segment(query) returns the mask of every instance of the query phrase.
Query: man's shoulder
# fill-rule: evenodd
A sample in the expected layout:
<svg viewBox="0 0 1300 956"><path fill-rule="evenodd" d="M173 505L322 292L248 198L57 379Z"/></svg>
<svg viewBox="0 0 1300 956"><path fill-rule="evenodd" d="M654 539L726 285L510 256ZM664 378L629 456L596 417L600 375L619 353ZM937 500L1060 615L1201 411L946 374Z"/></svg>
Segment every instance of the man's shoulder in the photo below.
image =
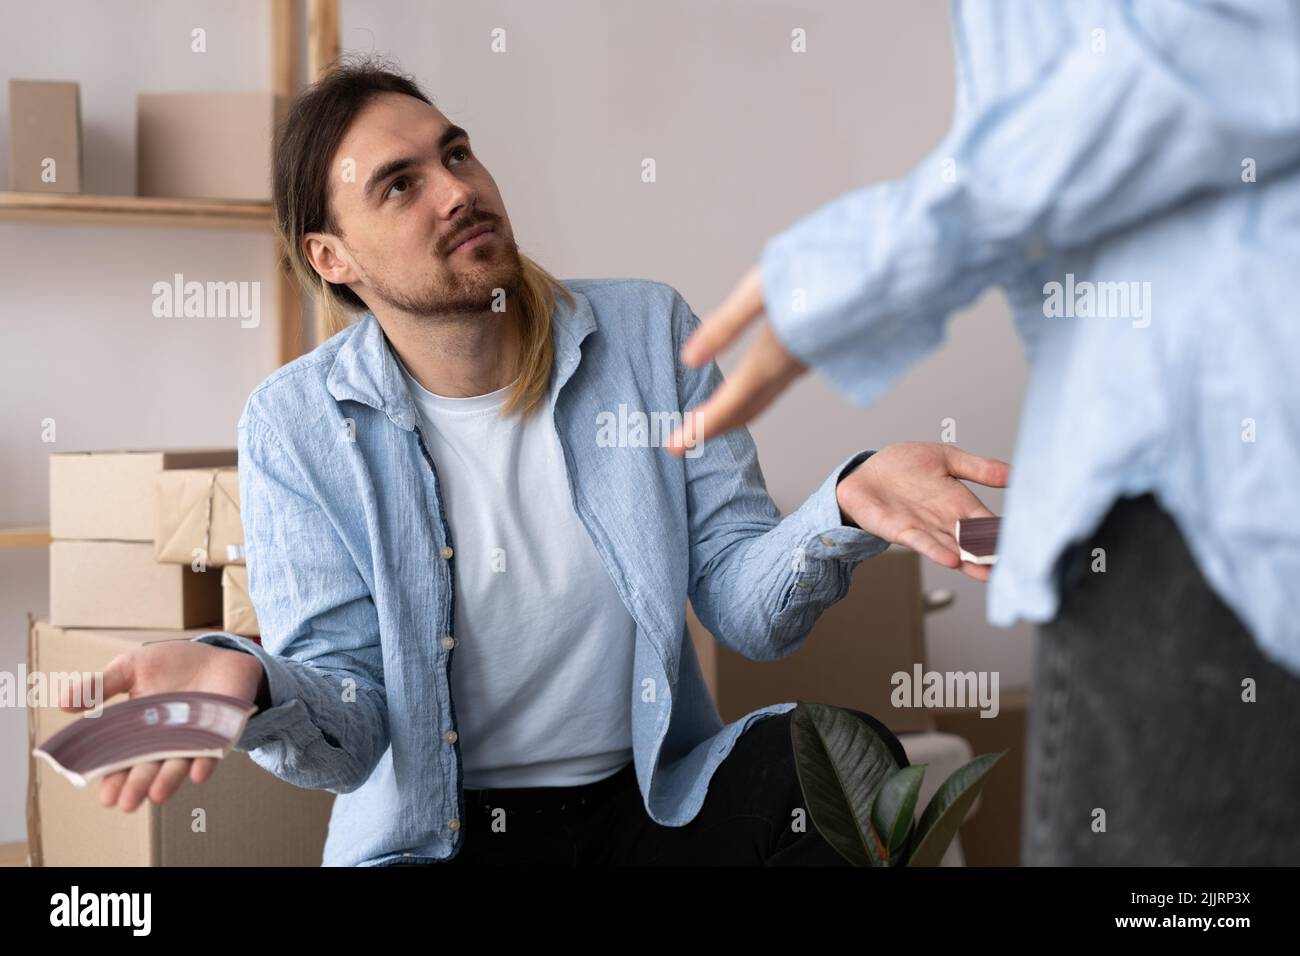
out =
<svg viewBox="0 0 1300 956"><path fill-rule="evenodd" d="M676 289L668 283L650 279L626 277L607 278L577 278L560 280L562 285L568 290L581 293L592 303L593 309L604 309L635 305L651 306L671 310L676 300L682 298Z"/></svg>
<svg viewBox="0 0 1300 956"><path fill-rule="evenodd" d="M614 278L584 278L559 280L567 290L582 294L590 304L598 326L625 328L643 334L652 322L659 320L676 336L679 324L690 310L683 296L671 285L665 282L650 279L618 277Z"/></svg>

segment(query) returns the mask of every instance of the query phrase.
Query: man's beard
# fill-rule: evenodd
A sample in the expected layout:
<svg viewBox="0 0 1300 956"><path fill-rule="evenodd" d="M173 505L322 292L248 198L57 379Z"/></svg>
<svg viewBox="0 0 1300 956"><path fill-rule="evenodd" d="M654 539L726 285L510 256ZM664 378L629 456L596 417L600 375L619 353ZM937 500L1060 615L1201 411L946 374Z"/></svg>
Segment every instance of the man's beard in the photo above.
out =
<svg viewBox="0 0 1300 956"><path fill-rule="evenodd" d="M498 241L468 251L469 265L460 269L447 268L437 271L433 285L413 293L394 289L370 275L370 285L375 295L387 305L413 315L426 316L449 313L472 313L504 309L506 300L517 292L522 284L523 266L516 241L511 237L498 237Z"/></svg>

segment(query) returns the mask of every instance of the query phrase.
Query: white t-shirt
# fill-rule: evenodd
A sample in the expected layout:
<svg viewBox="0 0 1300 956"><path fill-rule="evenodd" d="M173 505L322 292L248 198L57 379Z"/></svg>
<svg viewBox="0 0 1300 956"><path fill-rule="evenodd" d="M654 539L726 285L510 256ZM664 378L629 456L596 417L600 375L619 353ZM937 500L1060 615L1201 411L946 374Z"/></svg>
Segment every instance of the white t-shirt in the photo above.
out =
<svg viewBox="0 0 1300 956"><path fill-rule="evenodd" d="M612 775L632 759L631 712L635 627L573 505L562 449L546 404L526 418L498 415L513 386L479 396L452 398L429 393L407 373L408 388L421 412L424 438L433 459L454 548L454 649L450 673L466 788L578 786Z"/></svg>

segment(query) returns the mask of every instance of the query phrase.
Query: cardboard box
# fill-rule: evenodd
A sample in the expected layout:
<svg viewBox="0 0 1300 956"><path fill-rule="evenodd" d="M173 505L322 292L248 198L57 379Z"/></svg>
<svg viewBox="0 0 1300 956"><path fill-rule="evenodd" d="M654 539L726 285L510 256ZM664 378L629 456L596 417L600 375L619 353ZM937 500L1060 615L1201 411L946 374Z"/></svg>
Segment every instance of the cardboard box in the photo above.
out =
<svg viewBox="0 0 1300 956"><path fill-rule="evenodd" d="M154 539L156 560L163 563L192 564L201 558L204 565L215 566L243 563L243 532L241 520L237 471L232 468L164 470L155 475L154 494L155 522Z"/></svg>
<svg viewBox="0 0 1300 956"><path fill-rule="evenodd" d="M222 617L220 574L214 568L201 573L183 565L159 564L154 560L151 542L82 541L54 540L50 546L50 622L61 627L132 628L185 628L215 625Z"/></svg>
<svg viewBox="0 0 1300 956"><path fill-rule="evenodd" d="M159 472L171 469L235 466L238 458L236 449L177 449L173 450L54 453L50 457L50 503L51 535L55 538L91 540L154 541L154 479Z"/></svg>
<svg viewBox="0 0 1300 956"><path fill-rule="evenodd" d="M99 805L99 780L79 789L30 753L35 746L82 715L46 706L29 708L28 844L32 866L320 866L334 794L295 787L264 771L244 753L230 750L203 784L195 785L187 779L171 797L158 806L146 800L132 813ZM117 655L154 642L189 639L203 631L109 631L60 629L42 621L29 626L28 673L100 672ZM120 694L107 705L127 699Z"/></svg>
<svg viewBox="0 0 1300 956"><path fill-rule="evenodd" d="M75 82L10 79L8 84L10 117L10 190L22 192L81 193L83 188L83 161L80 122L79 85Z"/></svg>
<svg viewBox="0 0 1300 956"><path fill-rule="evenodd" d="M916 662L925 662L921 574L918 554L906 549L894 547L857 565L847 595L821 615L799 651L777 661L753 661L717 643L689 609L688 622L703 672L724 721L730 722L756 709L780 702L802 700L858 709L871 714L897 734L933 729L928 713L916 708L895 708L890 701L892 673L911 670Z"/></svg>
<svg viewBox="0 0 1300 956"><path fill-rule="evenodd" d="M260 630L248 589L248 568L243 565L230 565L223 568L222 577L223 609L221 630L239 635L253 637L260 635Z"/></svg>
<svg viewBox="0 0 1300 956"><path fill-rule="evenodd" d="M138 95L137 194L147 196L268 201L271 197L271 169L274 131L287 115L289 100L267 92L191 92L183 93L142 93Z"/></svg>

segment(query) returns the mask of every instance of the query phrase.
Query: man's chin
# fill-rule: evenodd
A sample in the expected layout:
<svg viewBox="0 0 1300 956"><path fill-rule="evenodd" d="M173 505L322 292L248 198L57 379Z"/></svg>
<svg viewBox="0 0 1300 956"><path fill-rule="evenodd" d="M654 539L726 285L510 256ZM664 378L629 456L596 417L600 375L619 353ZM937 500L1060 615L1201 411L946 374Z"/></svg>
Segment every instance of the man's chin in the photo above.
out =
<svg viewBox="0 0 1300 956"><path fill-rule="evenodd" d="M522 263L516 252L512 254L493 253L486 261L476 262L459 277L463 281L455 283L464 291L456 298L480 303L481 308L490 309L503 295L507 297L516 293L522 285L523 271ZM476 254L489 248L485 246L472 251Z"/></svg>
<svg viewBox="0 0 1300 956"><path fill-rule="evenodd" d="M444 271L435 287L426 290L418 297L396 296L385 290L378 294L389 304L415 315L434 315L452 313L503 311L507 300L522 288L523 266L517 251L513 248L489 253L486 261L471 261L456 263ZM471 251L471 256L489 248L485 246Z"/></svg>
<svg viewBox="0 0 1300 956"><path fill-rule="evenodd" d="M451 282L425 299L428 307L419 311L429 314L450 313L504 311L506 301L518 291L522 284L522 272L494 270L489 274L478 273L471 276L457 276L458 281Z"/></svg>

